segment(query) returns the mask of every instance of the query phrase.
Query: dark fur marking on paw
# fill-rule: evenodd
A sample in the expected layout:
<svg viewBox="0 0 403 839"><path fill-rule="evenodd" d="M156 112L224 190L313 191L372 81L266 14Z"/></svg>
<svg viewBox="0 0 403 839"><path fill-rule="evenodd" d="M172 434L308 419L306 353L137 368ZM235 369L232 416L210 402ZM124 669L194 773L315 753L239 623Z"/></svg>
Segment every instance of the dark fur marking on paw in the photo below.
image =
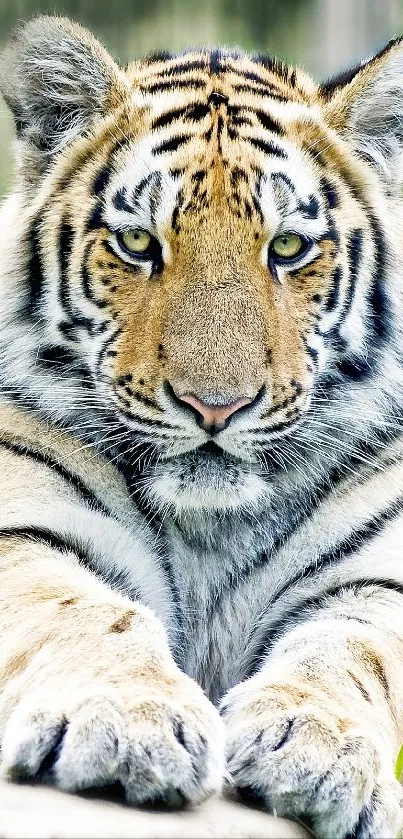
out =
<svg viewBox="0 0 403 839"><path fill-rule="evenodd" d="M179 743L190 755L193 751L187 744L185 740L184 729L183 722L179 719L173 719L172 723L172 727L174 735L176 739Z"/></svg>
<svg viewBox="0 0 403 839"><path fill-rule="evenodd" d="M236 787L236 791L239 798L250 806L257 808L262 808L267 809L267 803L263 797L255 787L251 786Z"/></svg>
<svg viewBox="0 0 403 839"><path fill-rule="evenodd" d="M67 719L64 719L60 727L58 736L54 744L42 762L36 774L35 779L40 780L44 779L53 773L54 766L59 758L62 749L63 743L68 726Z"/></svg>
<svg viewBox="0 0 403 839"><path fill-rule="evenodd" d="M277 751L283 747L285 745L289 738L292 728L294 721L294 719L292 719L287 721L287 728L283 735L278 742L271 749L271 751Z"/></svg>
<svg viewBox="0 0 403 839"><path fill-rule="evenodd" d="M113 633L122 633L130 629L132 624L132 619L135 614L134 610L129 610L126 612L110 626L108 632Z"/></svg>
<svg viewBox="0 0 403 839"><path fill-rule="evenodd" d="M77 597L71 597L60 601L60 605L63 606L67 606L74 605L78 602L79 598Z"/></svg>

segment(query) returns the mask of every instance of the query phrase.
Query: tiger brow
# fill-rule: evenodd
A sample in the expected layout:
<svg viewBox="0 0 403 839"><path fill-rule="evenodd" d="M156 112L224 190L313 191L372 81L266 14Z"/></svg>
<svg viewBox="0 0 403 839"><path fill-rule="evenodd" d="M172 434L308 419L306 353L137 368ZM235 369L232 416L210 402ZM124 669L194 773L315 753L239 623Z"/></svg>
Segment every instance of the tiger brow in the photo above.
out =
<svg viewBox="0 0 403 839"><path fill-rule="evenodd" d="M295 186L287 175L282 172L273 172L270 176L272 187L277 208L282 212L284 212L291 209L292 203L298 204L298 200Z"/></svg>
<svg viewBox="0 0 403 839"><path fill-rule="evenodd" d="M153 171L143 177L130 193L130 188L126 186L120 187L115 193L111 199L115 209L124 211L128 213L134 213L142 211L144 207L143 200L147 198L149 206L151 218L153 222L160 197L162 189L162 175L160 171Z"/></svg>
<svg viewBox="0 0 403 839"><path fill-rule="evenodd" d="M312 193L306 198L303 198L298 194L295 186L289 177L285 173L279 172L275 172L270 175L275 199L279 210L283 212L287 211L298 212L305 218L310 219L317 219L320 212L321 203L317 196Z"/></svg>

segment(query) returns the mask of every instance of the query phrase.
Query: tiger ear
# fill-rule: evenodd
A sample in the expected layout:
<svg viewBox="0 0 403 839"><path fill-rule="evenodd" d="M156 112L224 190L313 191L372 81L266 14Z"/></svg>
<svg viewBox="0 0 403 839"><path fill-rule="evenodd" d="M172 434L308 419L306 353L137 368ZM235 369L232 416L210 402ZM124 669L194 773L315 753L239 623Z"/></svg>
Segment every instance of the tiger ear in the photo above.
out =
<svg viewBox="0 0 403 839"><path fill-rule="evenodd" d="M106 112L111 100L118 98L125 86L124 76L102 45L83 27L65 18L53 16L40 16L17 30L5 49L0 60L0 89L14 116L18 135L46 157L60 150L69 142L87 130L96 118Z"/></svg>
<svg viewBox="0 0 403 839"><path fill-rule="evenodd" d="M379 173L390 182L396 177L396 164L403 151L403 38L393 40L379 53L352 70L320 86L319 92L323 102L327 120L333 128L337 130L354 149L359 154L376 167Z"/></svg>

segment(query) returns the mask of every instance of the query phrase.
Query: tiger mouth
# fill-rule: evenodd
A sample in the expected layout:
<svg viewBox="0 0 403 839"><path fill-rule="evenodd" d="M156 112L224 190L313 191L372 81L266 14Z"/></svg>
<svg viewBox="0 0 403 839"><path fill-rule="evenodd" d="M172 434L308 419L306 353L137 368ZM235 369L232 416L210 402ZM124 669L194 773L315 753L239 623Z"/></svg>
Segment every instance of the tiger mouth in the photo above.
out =
<svg viewBox="0 0 403 839"><path fill-rule="evenodd" d="M208 441L198 448L197 451L203 455L206 455L213 458L221 458L225 459L229 455L217 444L212 440Z"/></svg>

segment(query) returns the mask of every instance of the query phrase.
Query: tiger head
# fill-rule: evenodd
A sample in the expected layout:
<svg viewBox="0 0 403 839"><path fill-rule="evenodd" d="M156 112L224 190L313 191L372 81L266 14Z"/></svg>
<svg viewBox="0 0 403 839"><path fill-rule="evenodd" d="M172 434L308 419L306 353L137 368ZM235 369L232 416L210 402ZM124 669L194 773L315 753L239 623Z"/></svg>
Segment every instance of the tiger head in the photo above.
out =
<svg viewBox="0 0 403 839"><path fill-rule="evenodd" d="M270 492L274 472L288 469L291 452L306 460L314 448L325 448L351 419L331 417L335 402L355 407L358 393L371 395L373 382L386 375L396 304L391 287L399 265L397 164L403 139L402 100L403 45L398 41L348 74L318 86L307 75L270 58L223 50L193 50L179 55L159 54L120 69L97 41L80 26L61 18L41 17L18 30L2 57L2 91L16 119L18 173L3 250L19 279L13 283L9 319L25 337L19 352L31 357L22 389L30 387L30 402L62 421L77 417L77 393L80 389L79 415L109 417L116 439L123 440L150 501L178 509L230 509L256 503ZM57 398L52 397L54 380L60 383Z"/></svg>

